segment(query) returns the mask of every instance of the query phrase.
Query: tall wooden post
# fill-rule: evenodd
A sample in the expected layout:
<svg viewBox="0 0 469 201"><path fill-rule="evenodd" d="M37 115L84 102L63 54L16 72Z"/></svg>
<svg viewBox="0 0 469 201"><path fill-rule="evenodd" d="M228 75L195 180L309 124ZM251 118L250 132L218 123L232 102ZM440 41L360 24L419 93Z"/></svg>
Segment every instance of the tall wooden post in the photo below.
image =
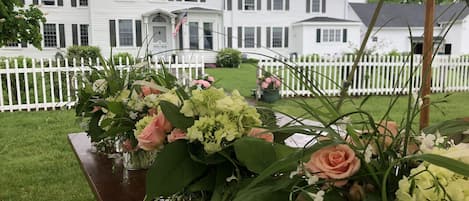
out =
<svg viewBox="0 0 469 201"><path fill-rule="evenodd" d="M424 55L423 66L421 76L422 83L421 90L421 94L423 102L420 115L420 130L429 126L430 113L429 107L430 101L430 94L431 80L432 74L431 69L433 49L433 28L434 14L435 0L426 0L425 7L426 8L425 15L424 41L423 48L423 57Z"/></svg>

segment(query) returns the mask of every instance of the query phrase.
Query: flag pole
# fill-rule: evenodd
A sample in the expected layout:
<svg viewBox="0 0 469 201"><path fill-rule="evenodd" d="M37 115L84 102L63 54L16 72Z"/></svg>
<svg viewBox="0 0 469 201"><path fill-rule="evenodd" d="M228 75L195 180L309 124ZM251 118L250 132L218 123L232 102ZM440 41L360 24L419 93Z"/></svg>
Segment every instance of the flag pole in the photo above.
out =
<svg viewBox="0 0 469 201"><path fill-rule="evenodd" d="M426 11L425 12L425 24L424 33L423 56L423 62L421 78L422 82L421 91L421 95L423 102L421 109L420 118L420 131L424 128L428 127L429 123L430 115L430 110L429 106L430 104L431 80L432 74L431 69L433 49L433 27L435 0L426 0L425 7Z"/></svg>

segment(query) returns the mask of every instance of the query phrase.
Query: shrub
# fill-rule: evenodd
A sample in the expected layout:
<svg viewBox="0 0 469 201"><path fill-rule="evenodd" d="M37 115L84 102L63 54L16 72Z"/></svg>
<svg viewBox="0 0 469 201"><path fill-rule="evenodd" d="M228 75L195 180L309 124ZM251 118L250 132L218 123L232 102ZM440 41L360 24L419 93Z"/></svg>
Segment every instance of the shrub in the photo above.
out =
<svg viewBox="0 0 469 201"><path fill-rule="evenodd" d="M32 59L28 57L20 56L16 57L0 57L0 69L4 69L6 68L5 61L6 60L10 61L9 62L9 68L15 68L14 64L14 60L16 59L18 63L18 68L24 68L24 64L23 60L26 60L26 67L28 68L32 68Z"/></svg>
<svg viewBox="0 0 469 201"><path fill-rule="evenodd" d="M298 57L299 58L295 61L299 62L303 62L310 61L309 59L311 59L311 61L321 61L321 56L320 58L319 54L314 53L314 54L305 55Z"/></svg>
<svg viewBox="0 0 469 201"><path fill-rule="evenodd" d="M243 58L242 61L242 63L256 64L260 61L258 59L252 58Z"/></svg>
<svg viewBox="0 0 469 201"><path fill-rule="evenodd" d="M125 65L126 63L126 59L129 58L129 64L134 64L135 59L134 59L133 55L127 52L122 52L118 53L114 55L113 56L113 61L115 65L119 64L119 58L122 58L122 64Z"/></svg>
<svg viewBox="0 0 469 201"><path fill-rule="evenodd" d="M216 60L217 58L217 65L221 67L230 67L232 68L239 67L239 66L241 62L241 52L237 50L229 48L225 48L227 49L222 49L217 55Z"/></svg>
<svg viewBox="0 0 469 201"><path fill-rule="evenodd" d="M73 62L73 58L77 60L77 64L80 63L80 59L82 58L86 59L85 60L86 65L88 63L88 59L91 58L94 65L95 61L96 63L96 58L98 58L100 54L100 50L99 47L91 46L72 46L68 48L67 49L67 57L69 60L69 62Z"/></svg>

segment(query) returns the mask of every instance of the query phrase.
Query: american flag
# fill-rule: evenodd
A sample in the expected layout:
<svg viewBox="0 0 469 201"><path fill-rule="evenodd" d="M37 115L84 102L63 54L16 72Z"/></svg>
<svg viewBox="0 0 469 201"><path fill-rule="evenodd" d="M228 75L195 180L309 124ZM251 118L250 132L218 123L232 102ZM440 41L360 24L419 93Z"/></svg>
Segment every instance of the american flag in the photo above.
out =
<svg viewBox="0 0 469 201"><path fill-rule="evenodd" d="M181 27L185 22L186 24L187 18L187 12L183 12L183 14L182 12L180 16L179 14L179 19L180 19L178 23L175 28L175 31L173 33L173 37L176 37Z"/></svg>

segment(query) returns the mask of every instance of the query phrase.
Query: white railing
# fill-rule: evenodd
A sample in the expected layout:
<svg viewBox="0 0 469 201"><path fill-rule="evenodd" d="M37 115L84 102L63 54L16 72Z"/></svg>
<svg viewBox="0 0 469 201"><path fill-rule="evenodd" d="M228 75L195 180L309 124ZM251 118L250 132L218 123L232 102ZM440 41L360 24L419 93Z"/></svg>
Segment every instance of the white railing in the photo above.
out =
<svg viewBox="0 0 469 201"><path fill-rule="evenodd" d="M259 62L258 76L265 72L270 72L280 77L283 82L280 93L282 97L302 96L312 96L311 88L315 93L330 96L338 96L343 82L352 68L354 58L350 57L331 58L303 57L303 59L293 59L282 61L266 60ZM387 95L408 94L410 85L413 92L418 90L420 86L421 78L422 57L418 56L413 57L413 65L411 65L410 58L403 56L365 56L359 64L359 67L353 77L353 81L348 92L349 95ZM469 91L469 58L456 56L441 56L435 58L432 65L432 79L431 88L432 92L446 92ZM289 68L286 64L293 66Z"/></svg>
<svg viewBox="0 0 469 201"><path fill-rule="evenodd" d="M6 60L0 62L0 112L25 110L27 111L36 110L44 110L62 108L70 109L75 103L77 99L77 89L83 86L83 82L79 79L80 75L89 74L93 70L88 66L93 66L98 69L102 69L99 60L83 59L77 60L73 58L73 61L63 60L41 59L24 60L20 61L16 59L12 61ZM161 69L163 65L180 80L183 84L187 84L192 80L205 74L203 58L195 57L191 58L187 57L175 58L174 61L170 58L152 57L150 67L154 69ZM117 61L116 68L122 73L133 67L128 58Z"/></svg>

